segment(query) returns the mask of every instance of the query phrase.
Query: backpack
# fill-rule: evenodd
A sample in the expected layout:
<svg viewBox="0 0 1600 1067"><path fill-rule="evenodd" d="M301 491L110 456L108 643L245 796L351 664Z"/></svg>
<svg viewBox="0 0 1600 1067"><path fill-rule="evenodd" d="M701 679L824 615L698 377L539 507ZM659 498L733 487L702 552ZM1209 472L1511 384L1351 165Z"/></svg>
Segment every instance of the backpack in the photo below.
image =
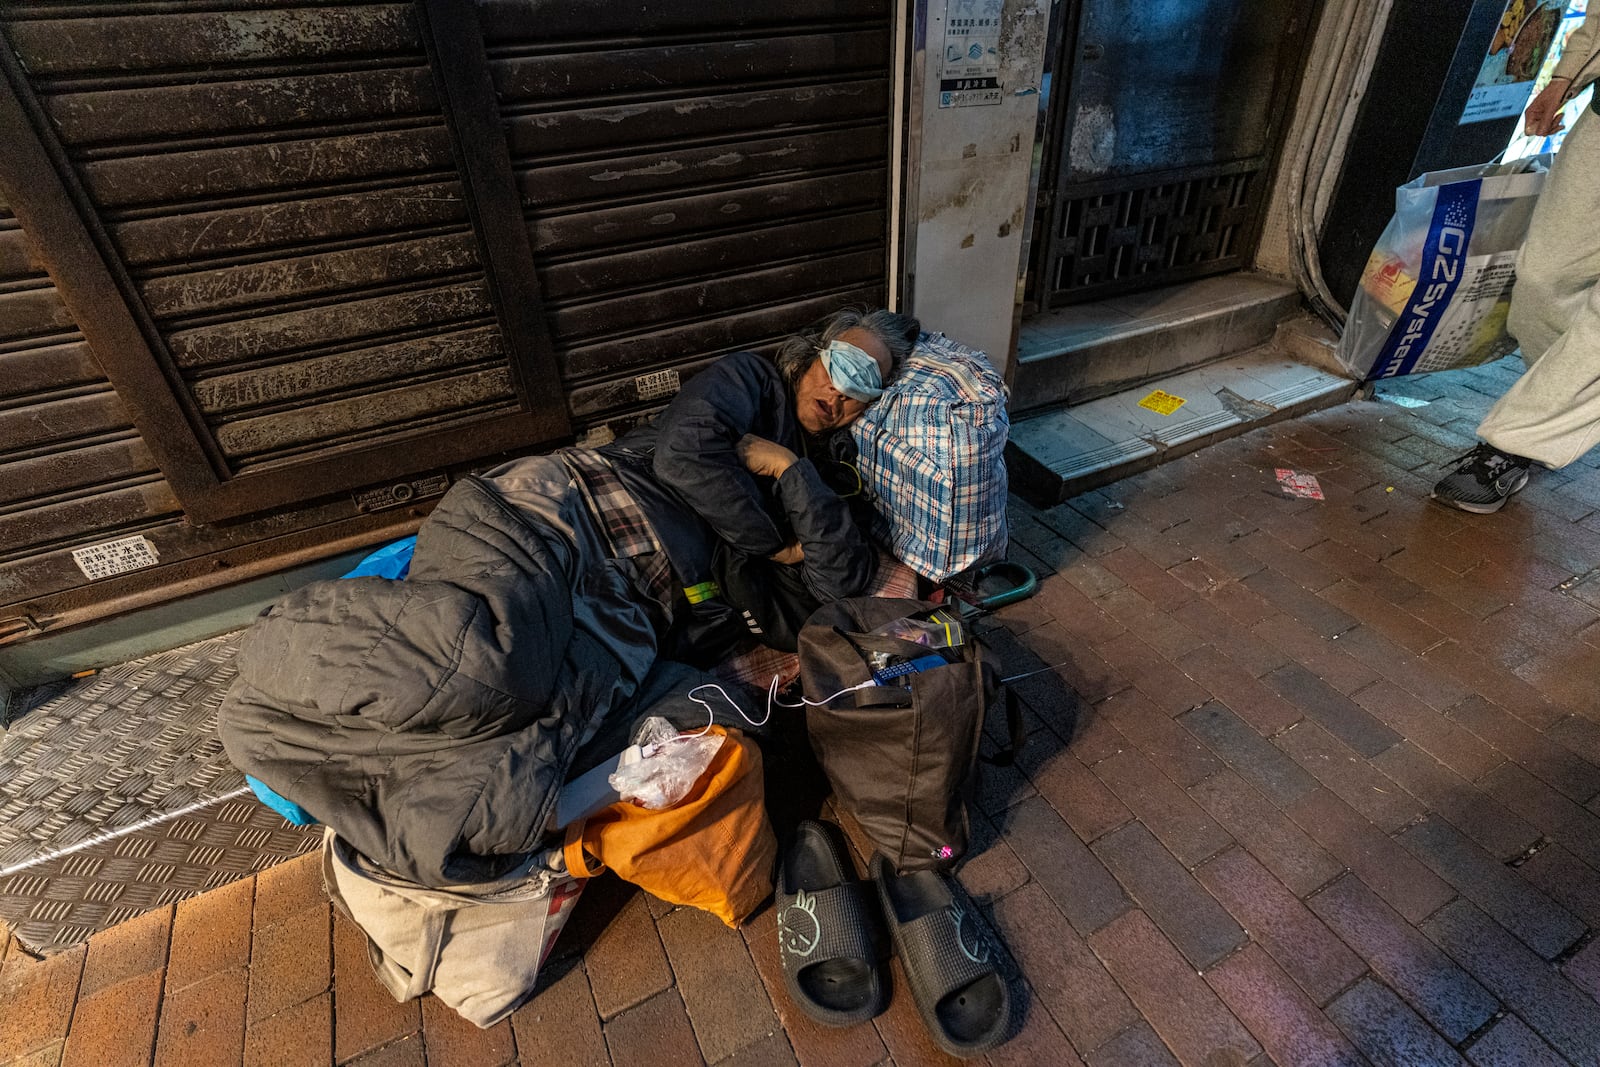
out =
<svg viewBox="0 0 1600 1067"><path fill-rule="evenodd" d="M899 872L952 868L966 854L970 833L967 805L977 795L980 743L987 711L1004 697L1012 747L991 762L1009 763L1021 742L1021 723L1012 696L1001 683L998 656L968 630L962 643L935 653L945 662L875 685L870 654L883 652L902 663L930 655L929 646L868 632L896 619L930 614L937 606L923 601L865 597L845 599L822 606L809 618L799 637L801 680L807 702L806 723L812 746L841 806Z"/></svg>

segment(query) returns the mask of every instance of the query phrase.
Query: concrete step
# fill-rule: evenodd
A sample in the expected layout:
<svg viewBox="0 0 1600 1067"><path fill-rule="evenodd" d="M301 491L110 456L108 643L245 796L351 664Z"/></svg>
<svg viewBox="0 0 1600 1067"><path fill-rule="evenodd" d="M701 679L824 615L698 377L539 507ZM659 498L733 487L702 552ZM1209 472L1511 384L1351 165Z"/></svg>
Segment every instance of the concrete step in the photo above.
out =
<svg viewBox="0 0 1600 1067"><path fill-rule="evenodd" d="M1046 507L1207 445L1265 424L1344 402L1358 389L1355 381L1300 362L1275 345L1262 345L1194 369L1080 405L1014 417L1006 456L1012 489L1036 506ZM1159 393L1184 402L1162 415Z"/></svg>
<svg viewBox="0 0 1600 1067"><path fill-rule="evenodd" d="M1292 285L1264 275L1238 272L1129 296L1069 307L1027 320L1020 331L1017 372L1013 388L1013 413L1094 399L1270 342L1279 322L1299 310L1300 296Z"/></svg>

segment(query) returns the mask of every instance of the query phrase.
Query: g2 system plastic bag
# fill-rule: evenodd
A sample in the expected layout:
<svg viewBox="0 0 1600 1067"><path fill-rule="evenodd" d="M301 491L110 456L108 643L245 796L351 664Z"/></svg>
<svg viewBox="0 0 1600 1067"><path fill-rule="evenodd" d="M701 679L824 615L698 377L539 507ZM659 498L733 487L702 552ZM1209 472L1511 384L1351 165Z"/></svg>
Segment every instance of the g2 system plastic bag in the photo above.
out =
<svg viewBox="0 0 1600 1067"><path fill-rule="evenodd" d="M1396 210L1369 258L1352 305L1338 353L1342 363L1355 377L1365 380L1473 365L1504 356L1517 347L1505 327L1515 273L1514 265L1548 169L1548 155L1502 164L1490 164L1424 174L1396 190Z"/></svg>

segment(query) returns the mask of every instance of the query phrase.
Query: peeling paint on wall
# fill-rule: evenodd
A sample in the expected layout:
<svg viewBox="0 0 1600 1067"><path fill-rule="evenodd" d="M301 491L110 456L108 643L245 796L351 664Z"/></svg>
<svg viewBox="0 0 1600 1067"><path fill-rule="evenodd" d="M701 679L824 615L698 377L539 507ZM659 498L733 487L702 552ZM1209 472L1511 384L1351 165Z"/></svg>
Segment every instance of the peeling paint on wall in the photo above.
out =
<svg viewBox="0 0 1600 1067"><path fill-rule="evenodd" d="M1080 105L1073 125L1070 148L1070 159L1073 168L1088 173L1103 173L1109 169L1115 158L1116 138L1114 111L1108 104Z"/></svg>

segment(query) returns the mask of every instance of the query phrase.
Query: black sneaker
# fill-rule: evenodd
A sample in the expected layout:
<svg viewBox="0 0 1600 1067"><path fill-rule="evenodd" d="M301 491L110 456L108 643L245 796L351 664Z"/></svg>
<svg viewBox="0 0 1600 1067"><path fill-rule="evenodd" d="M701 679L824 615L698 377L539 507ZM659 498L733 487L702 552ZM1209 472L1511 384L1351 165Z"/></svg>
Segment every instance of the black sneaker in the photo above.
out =
<svg viewBox="0 0 1600 1067"><path fill-rule="evenodd" d="M1511 496L1527 484L1531 463L1529 459L1503 452L1486 443L1479 443L1475 448L1459 458L1456 470L1435 485L1430 497L1445 505L1473 513L1486 514L1499 510Z"/></svg>

